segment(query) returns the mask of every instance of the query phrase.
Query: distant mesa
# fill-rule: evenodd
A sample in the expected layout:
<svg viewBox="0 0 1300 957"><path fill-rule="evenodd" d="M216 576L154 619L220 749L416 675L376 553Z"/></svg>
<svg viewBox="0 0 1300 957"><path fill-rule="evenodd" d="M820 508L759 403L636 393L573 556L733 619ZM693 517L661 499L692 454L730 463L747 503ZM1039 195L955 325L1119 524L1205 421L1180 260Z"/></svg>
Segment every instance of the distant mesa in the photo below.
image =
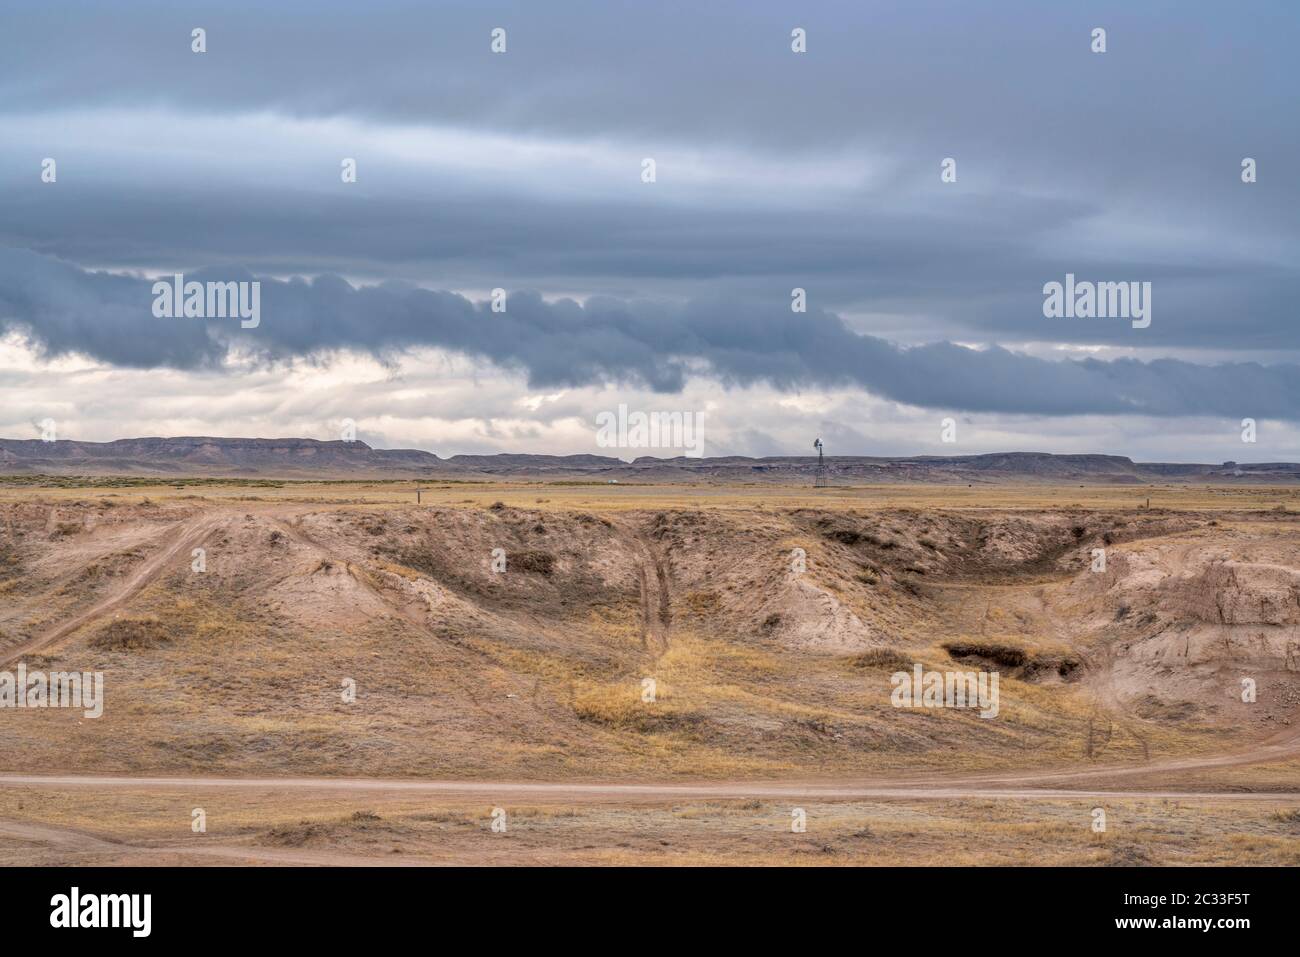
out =
<svg viewBox="0 0 1300 957"><path fill-rule="evenodd" d="M0 474L113 475L148 477L243 477L297 479L569 479L598 481L811 484L817 469L817 455L752 457L730 456L706 458L640 456L630 462L602 455L475 454L442 458L430 452L408 449L375 449L361 441L325 441L303 438L149 437L102 442L0 439ZM1010 452L963 456L916 456L904 457L826 456L831 484L909 483L974 484L1020 483L1139 484L1180 482L1250 484L1300 483L1300 463L1136 463L1122 455Z"/></svg>

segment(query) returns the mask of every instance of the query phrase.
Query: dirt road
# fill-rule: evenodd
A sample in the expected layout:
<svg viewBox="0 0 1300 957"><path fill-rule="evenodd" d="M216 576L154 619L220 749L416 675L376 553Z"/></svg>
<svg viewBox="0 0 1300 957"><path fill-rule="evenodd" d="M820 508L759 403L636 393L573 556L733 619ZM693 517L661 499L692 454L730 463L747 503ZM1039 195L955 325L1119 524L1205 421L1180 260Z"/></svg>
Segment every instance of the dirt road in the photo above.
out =
<svg viewBox="0 0 1300 957"><path fill-rule="evenodd" d="M1199 791L1161 788L1150 779L1145 787L1119 788L1062 787L1059 782L1089 778L1104 779L1128 776L1158 777L1160 772L1225 766L1217 759L1188 760L1132 767L977 776L905 777L839 782L823 780L751 781L709 783L635 783L440 781L362 778L296 777L149 776L0 773L0 787L87 788L98 791L121 789L236 789L286 791L435 794L471 798L511 798L579 803L590 801L659 801L685 799L936 800L1007 798L1022 799L1070 799L1075 798L1300 801L1300 791Z"/></svg>
<svg viewBox="0 0 1300 957"><path fill-rule="evenodd" d="M152 846L127 843L74 828L52 826L18 821L0 820L0 840L18 842L51 848L70 855L117 859L121 862L159 864L187 863L187 857L207 858L218 864L243 863L319 866L338 866L352 864L395 866L422 866L421 861L388 857L353 855L330 850L286 849L221 845L174 845Z"/></svg>
<svg viewBox="0 0 1300 957"><path fill-rule="evenodd" d="M6 666L25 656L50 649L85 625L106 615L127 602L183 556L188 565L189 552L200 544L229 517L228 511L205 512L205 513L169 528L155 545L155 550L112 594L46 632L27 641L0 651L0 667Z"/></svg>

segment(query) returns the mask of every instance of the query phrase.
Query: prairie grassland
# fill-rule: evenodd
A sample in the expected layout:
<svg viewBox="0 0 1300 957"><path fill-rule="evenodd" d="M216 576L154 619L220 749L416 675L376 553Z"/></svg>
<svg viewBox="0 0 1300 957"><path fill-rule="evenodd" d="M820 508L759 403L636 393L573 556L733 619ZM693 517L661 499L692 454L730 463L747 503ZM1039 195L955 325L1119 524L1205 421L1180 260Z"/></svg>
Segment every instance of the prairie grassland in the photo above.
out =
<svg viewBox="0 0 1300 957"><path fill-rule="evenodd" d="M1095 800L1028 800L781 802L762 800L572 803L394 798L386 795L304 797L256 789L173 792L154 790L106 794L19 787L0 793L0 865L127 863L389 864L776 865L1174 865L1300 865L1300 813L1292 803L1145 799L1105 800L1105 832L1093 831ZM44 829L25 835L4 823L35 815ZM493 812L504 812L505 832L492 831ZM203 811L204 833L193 831L196 809ZM803 810L804 832L793 831L796 810Z"/></svg>
<svg viewBox="0 0 1300 957"><path fill-rule="evenodd" d="M978 486L898 484L830 487L819 489L786 485L612 484L534 481L489 482L335 481L328 482L214 479L179 479L172 483L148 479L60 478L48 484L0 484L0 502L38 499L58 503L100 498L122 503L157 502L291 502L342 505L414 505L418 487L422 506L484 508L498 501L515 508L576 509L611 511L694 508L945 509L999 510L1016 509L1147 509L1194 510L1300 510L1300 487L1247 485L1235 486L1166 485L1111 486L985 485Z"/></svg>

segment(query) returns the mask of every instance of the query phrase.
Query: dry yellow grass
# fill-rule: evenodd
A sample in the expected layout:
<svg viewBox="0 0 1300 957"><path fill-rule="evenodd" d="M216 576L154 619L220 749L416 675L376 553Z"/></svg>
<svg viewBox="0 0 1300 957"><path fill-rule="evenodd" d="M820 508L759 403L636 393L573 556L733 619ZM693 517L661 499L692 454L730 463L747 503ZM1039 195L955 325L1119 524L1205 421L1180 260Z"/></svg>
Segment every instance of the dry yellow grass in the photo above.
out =
<svg viewBox="0 0 1300 957"><path fill-rule="evenodd" d="M1279 811L1268 801L1226 804L1213 801L1141 799L1104 802L1106 832L1092 831L1094 800L993 801L777 802L766 800L573 803L423 799L385 795L300 797L263 790L192 792L157 790L98 795L76 790L25 788L0 791L0 822L36 816L51 832L39 840L0 842L0 865L44 863L447 863L629 865L1018 865L1169 865L1294 866L1300 863L1300 830L1293 807ZM495 808L505 811L506 832L490 829ZM194 809L204 811L206 832L193 832ZM792 831L795 808L803 811L807 829ZM212 862L203 853L221 847L223 856ZM99 836L118 843L95 844Z"/></svg>
<svg viewBox="0 0 1300 957"><path fill-rule="evenodd" d="M820 489L779 485L724 486L704 484L602 485L531 482L490 482L428 487L422 483L378 483L366 482L285 482L281 487L250 489L238 486L205 486L199 491L180 491L165 483L113 490L60 487L0 486L0 502L41 500L53 503L94 500L126 504L142 502L296 502L338 506L415 505L415 487L428 489L421 496L423 508L485 508L498 501L515 508L586 509L612 512L648 509L712 508L931 509L1147 509L1196 510L1240 510L1279 509L1300 512L1300 487L1248 485L1238 486L1161 485L1155 486L947 485L869 485Z"/></svg>

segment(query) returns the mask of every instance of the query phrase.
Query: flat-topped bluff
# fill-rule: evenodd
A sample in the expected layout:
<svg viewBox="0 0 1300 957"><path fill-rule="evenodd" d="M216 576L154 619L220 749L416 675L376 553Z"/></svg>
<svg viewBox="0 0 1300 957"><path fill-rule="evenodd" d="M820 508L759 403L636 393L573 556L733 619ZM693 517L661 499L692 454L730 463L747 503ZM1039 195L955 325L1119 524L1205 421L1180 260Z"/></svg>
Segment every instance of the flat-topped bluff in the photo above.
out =
<svg viewBox="0 0 1300 957"><path fill-rule="evenodd" d="M145 475L290 475L302 472L330 475L336 473L374 475L391 472L417 474L441 463L437 456L420 450L377 450L362 442L326 441L298 438L145 437L104 442L20 440L0 439L0 470L21 473L34 472Z"/></svg>
<svg viewBox="0 0 1300 957"><path fill-rule="evenodd" d="M0 439L0 473L10 474L255 477L296 479L554 478L602 481L811 483L817 460L815 456L636 457L631 463L612 456L590 454L550 455L509 453L457 455L446 458L418 449L375 449L364 442L299 438L240 438L180 436L131 438L105 442ZM1137 463L1122 455L1008 452L957 456L831 456L826 459L831 484L917 482L970 484L1007 482L1141 484L1164 482L1249 483L1300 483L1300 463Z"/></svg>

